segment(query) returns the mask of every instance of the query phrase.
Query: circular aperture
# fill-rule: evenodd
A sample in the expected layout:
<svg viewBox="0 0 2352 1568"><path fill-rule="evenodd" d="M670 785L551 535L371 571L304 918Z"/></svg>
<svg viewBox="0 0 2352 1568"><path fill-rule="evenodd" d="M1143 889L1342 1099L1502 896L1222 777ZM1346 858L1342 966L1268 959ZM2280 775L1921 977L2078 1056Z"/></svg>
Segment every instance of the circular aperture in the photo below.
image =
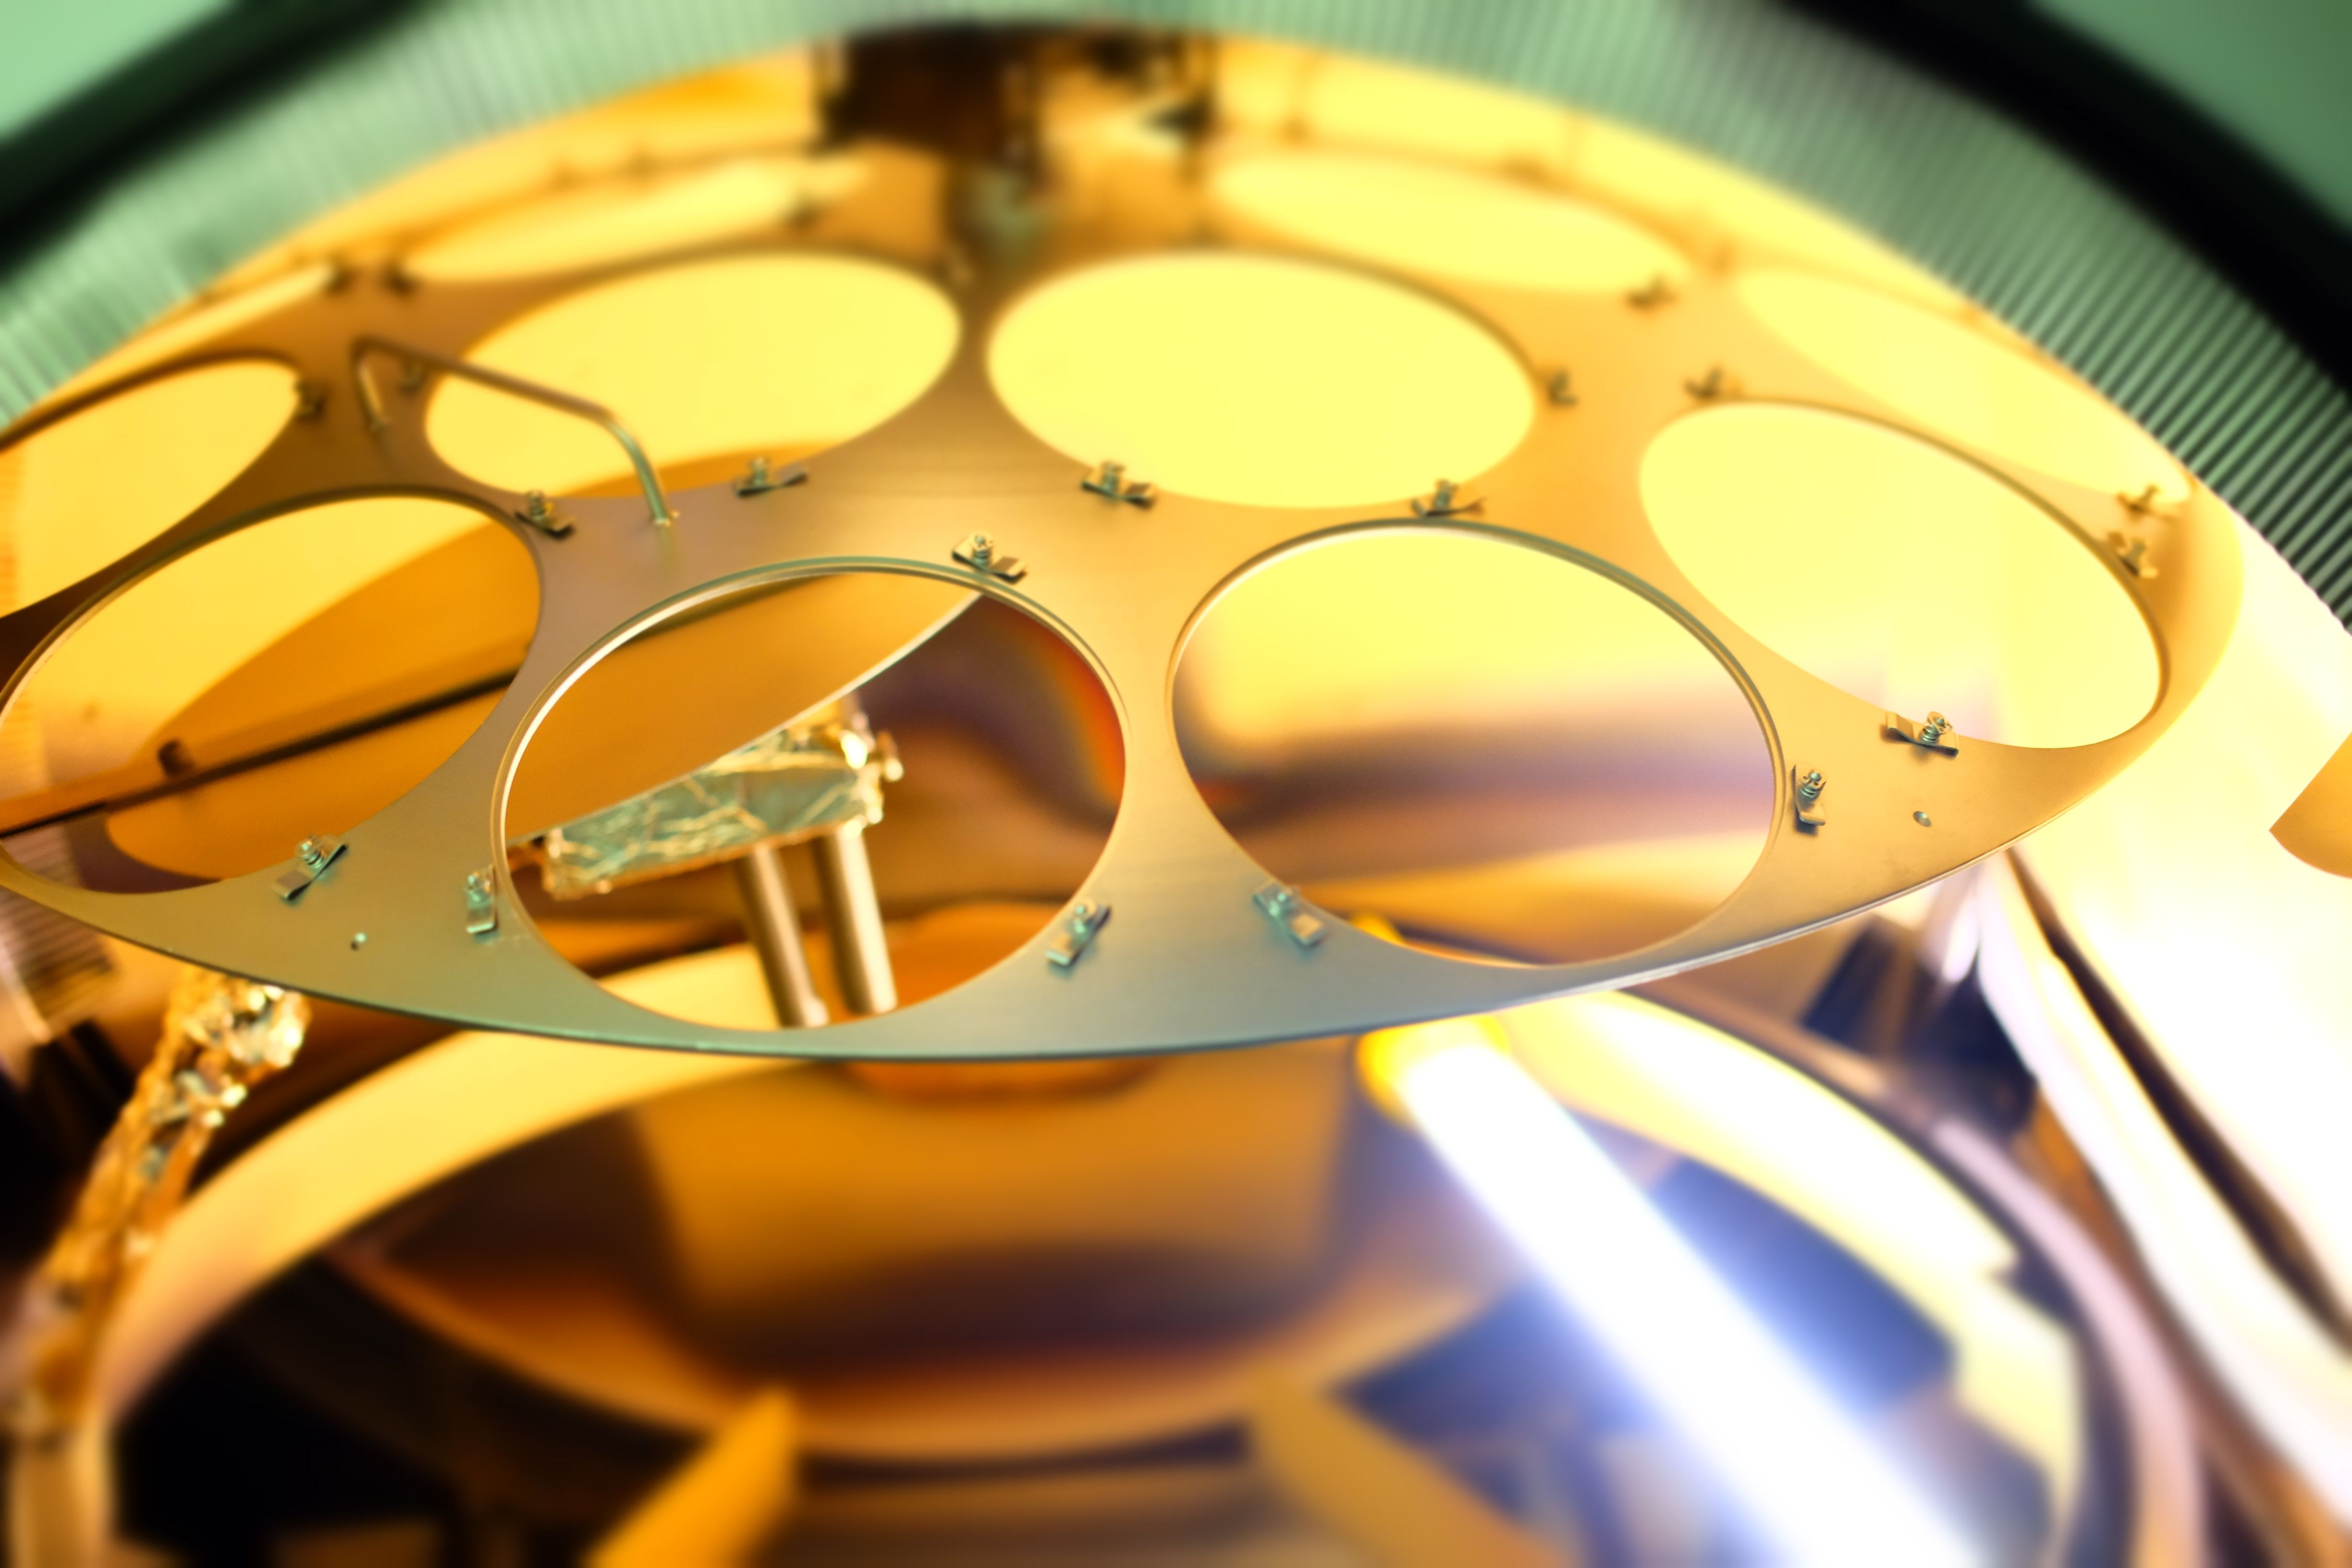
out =
<svg viewBox="0 0 2352 1568"><path fill-rule="evenodd" d="M1411 933L1495 958L1545 963L1590 961L1652 945L1696 923L1731 893L1762 851L1774 797L1768 751L1753 709L1724 667L1681 623L1640 595L1572 561L1475 534L1393 530L1348 535L1281 556L1233 584L1202 616L1178 664L1173 699L1185 764L1217 818L1265 869L1339 913L1383 917Z"/></svg>
<svg viewBox="0 0 2352 1568"><path fill-rule="evenodd" d="M469 352L474 363L613 408L675 486L714 481L754 453L783 460L838 444L874 427L915 401L946 365L960 334L955 310L936 289L906 271L873 262L826 255L733 257L641 273L572 293L501 328ZM475 384L451 379L434 394L426 428L446 459L474 477L514 489L569 493L627 477L627 458L611 436L593 425Z"/></svg>
<svg viewBox="0 0 2352 1568"><path fill-rule="evenodd" d="M202 506L257 458L292 416L296 403L295 376L283 363L256 359L213 363L147 381L34 431L0 449L0 611L36 602L121 558Z"/></svg>
<svg viewBox="0 0 2352 1568"><path fill-rule="evenodd" d="M422 247L406 264L419 277L452 281L478 280L606 265L779 226L817 203L839 198L860 184L863 170L854 161L742 156L708 167L667 175L615 178L510 207L458 228Z"/></svg>
<svg viewBox="0 0 2352 1568"><path fill-rule="evenodd" d="M548 940L591 972L736 942L767 942L772 979L784 942L798 952L823 1021L907 1004L950 988L1011 954L1064 909L1097 860L1120 795L1124 758L1112 702L1085 659L1037 620L958 584L904 574L857 572L740 588L653 624L589 667L546 714L521 756L508 795L507 833L525 898ZM755 1029L811 1020L811 1009L758 981L754 966L745 985L695 994L677 1011L697 1023Z"/></svg>
<svg viewBox="0 0 2352 1568"><path fill-rule="evenodd" d="M1914 718L1939 710L1965 735L2025 746L2063 747L2101 741L2137 723L2157 699L2160 670L2150 632L2127 590L2080 539L2034 501L1976 466L1925 441L1860 419L1812 409L1755 405L1703 413L1667 427L1643 458L1641 490L1653 524L1678 567L1736 623L1801 667L1861 698Z"/></svg>
<svg viewBox="0 0 2352 1568"><path fill-rule="evenodd" d="M1757 272L1739 279L1738 297L1771 330L1824 369L1883 401L1938 436L2087 487L2136 497L2153 486L2158 501L2183 500L2188 485L2181 468L2155 439L2097 395L2021 348L2010 347L1931 311L1844 283L1796 273Z"/></svg>
<svg viewBox="0 0 2352 1568"><path fill-rule="evenodd" d="M1456 310L1395 285L1332 267L1245 254L1185 254L1120 262L1066 276L1021 300L1001 323L989 348L989 370L1001 397L1034 433L1076 461L1121 460L1133 476L1174 492L1241 504L1295 507L1370 505L1428 490L1434 478L1465 479L1496 463L1517 444L1534 415L1528 373L1498 340Z"/></svg>
<svg viewBox="0 0 2352 1568"><path fill-rule="evenodd" d="M1528 289L1601 293L1633 289L1660 278L1679 281L1688 271L1682 255L1655 237L1607 212L1528 184L1440 165L1334 152L1311 152L1264 156L1231 164L1217 173L1215 197L1243 217L1290 237L1362 260L1411 272Z"/></svg>
<svg viewBox="0 0 2352 1568"><path fill-rule="evenodd" d="M538 580L527 548L505 528L456 504L400 497L313 507L237 531L167 563L77 625L31 674L6 710L0 748L15 763L0 822L21 858L89 886L133 891L240 875L289 860L303 837L350 830L412 788L478 729L520 665L537 620Z"/></svg>

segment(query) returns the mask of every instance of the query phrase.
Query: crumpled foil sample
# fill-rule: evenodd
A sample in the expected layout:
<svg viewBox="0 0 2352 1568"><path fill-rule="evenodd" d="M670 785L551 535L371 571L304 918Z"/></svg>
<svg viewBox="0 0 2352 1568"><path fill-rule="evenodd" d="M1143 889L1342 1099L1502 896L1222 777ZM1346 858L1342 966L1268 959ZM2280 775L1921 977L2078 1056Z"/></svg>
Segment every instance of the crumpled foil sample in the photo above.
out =
<svg viewBox="0 0 2352 1568"><path fill-rule="evenodd" d="M883 816L881 784L900 776L898 762L886 734L877 742L861 713L835 711L755 740L691 774L549 831L535 847L547 893L560 900L601 894L621 885L736 858L761 844L795 841L853 821L875 824Z"/></svg>

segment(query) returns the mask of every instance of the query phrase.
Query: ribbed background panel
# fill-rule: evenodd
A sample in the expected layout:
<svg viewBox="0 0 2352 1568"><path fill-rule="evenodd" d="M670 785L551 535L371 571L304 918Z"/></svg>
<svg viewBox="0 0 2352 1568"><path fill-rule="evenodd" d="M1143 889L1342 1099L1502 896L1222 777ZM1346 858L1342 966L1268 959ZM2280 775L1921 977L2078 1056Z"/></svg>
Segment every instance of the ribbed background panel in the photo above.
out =
<svg viewBox="0 0 2352 1568"><path fill-rule="evenodd" d="M355 48L239 105L103 190L0 282L0 416L11 417L152 318L290 228L429 157L498 132L749 53L870 28L952 20L1117 20L1281 37L1412 61L1587 107L1679 140L1812 197L1937 272L2074 368L2140 421L2263 531L2343 618L2352 623L2352 403L2263 316L2169 236L2063 156L1988 110L1820 26L1752 0L1114 0L1090 5L936 0L433 0L408 10Z"/></svg>

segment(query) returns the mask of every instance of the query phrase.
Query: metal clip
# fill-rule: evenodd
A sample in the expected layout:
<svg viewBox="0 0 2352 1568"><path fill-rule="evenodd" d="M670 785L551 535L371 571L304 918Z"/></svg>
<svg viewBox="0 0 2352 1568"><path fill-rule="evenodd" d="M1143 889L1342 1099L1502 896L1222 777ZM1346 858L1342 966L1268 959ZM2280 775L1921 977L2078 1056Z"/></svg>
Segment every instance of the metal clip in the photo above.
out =
<svg viewBox="0 0 2352 1568"><path fill-rule="evenodd" d="M733 481L733 490L740 498L746 498L806 483L808 471L800 464L791 464L780 470L772 471L770 459L762 455L751 458L748 472Z"/></svg>
<svg viewBox="0 0 2352 1568"><path fill-rule="evenodd" d="M1075 906L1066 922L1064 931L1054 938L1046 950L1049 963L1066 970L1076 964L1112 914L1110 906L1082 901Z"/></svg>
<svg viewBox="0 0 2352 1568"><path fill-rule="evenodd" d="M1649 282L1627 293L1625 297L1628 304L1638 310L1648 310L1674 301L1676 297L1665 275L1662 273L1654 276Z"/></svg>
<svg viewBox="0 0 2352 1568"><path fill-rule="evenodd" d="M1319 944L1327 933L1326 922L1308 908L1296 887L1277 881L1266 884L1254 895L1254 903L1300 948L1312 948Z"/></svg>
<svg viewBox="0 0 2352 1568"><path fill-rule="evenodd" d="M327 389L317 382L307 378L299 378L295 384L296 401L293 416L297 420L310 420L319 417L323 412L327 399Z"/></svg>
<svg viewBox="0 0 2352 1568"><path fill-rule="evenodd" d="M1545 385L1548 400L1553 406L1570 407L1577 405L1579 399L1572 388L1570 369L1562 367L1553 370L1546 380Z"/></svg>
<svg viewBox="0 0 2352 1568"><path fill-rule="evenodd" d="M1926 749L1949 754L1957 753L1957 742L1949 737L1955 732L1951 721L1938 712L1930 711L1924 721L1916 723L1890 711L1885 714L1885 728L1889 734Z"/></svg>
<svg viewBox="0 0 2352 1568"><path fill-rule="evenodd" d="M292 902L317 880L344 852L346 846L338 837L322 834L305 838L297 847L297 864L275 879L274 887L282 900Z"/></svg>
<svg viewBox="0 0 2352 1568"><path fill-rule="evenodd" d="M1818 804L1826 785L1825 776L1818 770L1801 766L1792 768L1795 819L1800 828L1808 831L1817 830L1826 822Z"/></svg>
<svg viewBox="0 0 2352 1568"><path fill-rule="evenodd" d="M1106 459L1081 479L1081 489L1111 499L1144 508L1150 508L1157 499L1156 486L1150 483L1126 479L1124 463Z"/></svg>
<svg viewBox="0 0 2352 1568"><path fill-rule="evenodd" d="M1453 481L1441 479L1435 481L1433 494L1429 497L1413 499L1411 509L1415 516L1426 519L1443 519L1479 513L1483 510L1483 500L1464 497L1459 489Z"/></svg>
<svg viewBox="0 0 2352 1568"><path fill-rule="evenodd" d="M525 493L525 506L511 513L517 520L551 538L563 538L572 533L574 525L571 520L556 512L550 499L544 491L533 489Z"/></svg>
<svg viewBox="0 0 2352 1568"><path fill-rule="evenodd" d="M2151 482L2137 493L2116 492L2116 499L2126 510L2136 516L2169 516L2171 512L2158 504L2159 485Z"/></svg>
<svg viewBox="0 0 2352 1568"><path fill-rule="evenodd" d="M1737 394L1738 384L1718 365L1709 367L1703 376L1685 380L1684 385L1687 395L1699 401L1712 401Z"/></svg>
<svg viewBox="0 0 2352 1568"><path fill-rule="evenodd" d="M492 872L487 868L467 874L465 884L466 930L469 935L479 936L495 933L499 924Z"/></svg>
<svg viewBox="0 0 2352 1568"><path fill-rule="evenodd" d="M953 559L959 563L1008 583L1017 583L1026 575L1026 570L1016 558L998 554L993 541L985 533L976 532L970 535L953 550Z"/></svg>
<svg viewBox="0 0 2352 1568"><path fill-rule="evenodd" d="M2147 557L2149 542L2147 539L2130 536L2120 531L2113 531L2107 536L2107 543L2126 570L2135 576L2145 580L2156 578L2158 570Z"/></svg>

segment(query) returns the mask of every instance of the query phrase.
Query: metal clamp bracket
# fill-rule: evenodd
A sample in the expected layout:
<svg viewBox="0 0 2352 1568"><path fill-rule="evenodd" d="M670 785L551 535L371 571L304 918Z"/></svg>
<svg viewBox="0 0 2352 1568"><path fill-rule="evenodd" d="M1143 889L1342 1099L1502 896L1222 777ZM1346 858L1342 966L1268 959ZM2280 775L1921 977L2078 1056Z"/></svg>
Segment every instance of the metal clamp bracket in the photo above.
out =
<svg viewBox="0 0 2352 1568"><path fill-rule="evenodd" d="M1468 497L1452 480L1437 479L1431 496L1413 499L1412 505L1413 516L1428 519L1442 519L1477 514L1483 511L1483 500Z"/></svg>
<svg viewBox="0 0 2352 1568"><path fill-rule="evenodd" d="M465 887L466 929L470 935L480 936L493 933L498 930L499 922L492 873L488 868L467 874Z"/></svg>
<svg viewBox="0 0 2352 1568"><path fill-rule="evenodd" d="M1888 734L1927 750L1948 755L1957 753L1957 742L1950 737L1956 732L1949 720L1939 712L1930 711L1923 721L1914 721L1890 711L1885 714L1885 729Z"/></svg>
<svg viewBox="0 0 2352 1568"><path fill-rule="evenodd" d="M1327 933L1327 923L1307 906L1297 888L1278 881L1266 884L1254 895L1254 901L1264 914L1300 948L1310 949L1319 944Z"/></svg>
<svg viewBox="0 0 2352 1568"><path fill-rule="evenodd" d="M748 498L806 483L809 476L805 468L796 463L787 465L780 470L772 469L770 458L761 456L751 458L748 472L733 481L734 493L740 498Z"/></svg>
<svg viewBox="0 0 2352 1568"><path fill-rule="evenodd" d="M1064 929L1048 945L1046 957L1051 964L1063 969L1069 969L1077 963L1112 913L1110 906L1082 901L1076 905L1065 923Z"/></svg>
<svg viewBox="0 0 2352 1568"><path fill-rule="evenodd" d="M997 554L994 542L985 533L974 532L953 549L952 557L956 562L1010 584L1018 582L1026 575L1026 570L1016 558Z"/></svg>
<svg viewBox="0 0 2352 1568"><path fill-rule="evenodd" d="M297 863L275 879L273 886L282 900L291 903L312 885L345 852L346 845L334 835L318 835L303 839L297 848Z"/></svg>
<svg viewBox="0 0 2352 1568"><path fill-rule="evenodd" d="M1124 463L1106 459L1080 480L1082 489L1142 508L1150 508L1157 500L1156 486L1149 482L1126 479Z"/></svg>
<svg viewBox="0 0 2352 1568"><path fill-rule="evenodd" d="M1795 820L1800 828L1809 832L1817 830L1826 823L1819 803L1826 786L1825 777L1819 770L1799 765L1791 769Z"/></svg>

